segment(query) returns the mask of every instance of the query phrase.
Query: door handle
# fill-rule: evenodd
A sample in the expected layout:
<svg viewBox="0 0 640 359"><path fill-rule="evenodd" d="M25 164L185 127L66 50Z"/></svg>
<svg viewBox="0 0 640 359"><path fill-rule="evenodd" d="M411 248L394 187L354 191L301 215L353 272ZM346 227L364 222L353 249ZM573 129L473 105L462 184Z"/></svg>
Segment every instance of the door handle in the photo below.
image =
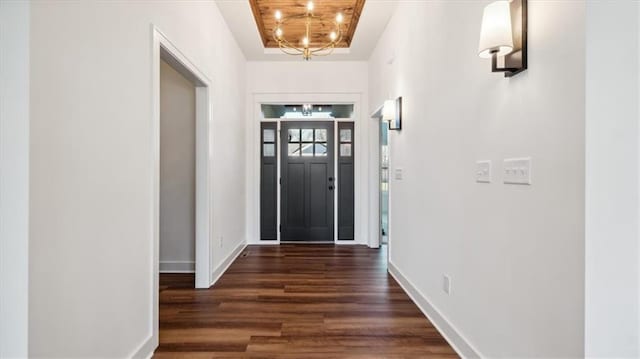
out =
<svg viewBox="0 0 640 359"><path fill-rule="evenodd" d="M333 177L329 177L328 180L329 182L333 182L334 178Z"/></svg>
<svg viewBox="0 0 640 359"><path fill-rule="evenodd" d="M332 186L331 184L328 188L329 190L333 190L334 188L333 184Z"/></svg>

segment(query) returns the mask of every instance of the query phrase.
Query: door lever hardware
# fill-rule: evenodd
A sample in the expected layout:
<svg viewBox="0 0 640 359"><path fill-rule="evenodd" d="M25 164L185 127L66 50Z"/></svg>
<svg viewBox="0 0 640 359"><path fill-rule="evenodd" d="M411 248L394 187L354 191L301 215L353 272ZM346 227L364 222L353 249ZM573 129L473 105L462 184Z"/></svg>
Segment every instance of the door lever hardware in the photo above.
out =
<svg viewBox="0 0 640 359"><path fill-rule="evenodd" d="M330 177L328 178L329 182L333 182L334 180L334 178L332 177Z"/></svg>
<svg viewBox="0 0 640 359"><path fill-rule="evenodd" d="M330 185L328 188L329 190L333 190L334 188L334 186Z"/></svg>

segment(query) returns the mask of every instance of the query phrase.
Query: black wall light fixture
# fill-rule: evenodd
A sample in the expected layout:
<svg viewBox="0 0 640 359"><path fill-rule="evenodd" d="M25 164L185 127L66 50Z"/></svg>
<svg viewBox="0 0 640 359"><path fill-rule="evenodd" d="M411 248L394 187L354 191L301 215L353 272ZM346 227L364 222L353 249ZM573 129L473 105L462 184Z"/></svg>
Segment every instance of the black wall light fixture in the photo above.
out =
<svg viewBox="0 0 640 359"><path fill-rule="evenodd" d="M502 72L507 77L511 77L527 69L527 0L500 0L487 5L484 10L481 29L478 55L482 58L491 58L492 64L492 72Z"/></svg>
<svg viewBox="0 0 640 359"><path fill-rule="evenodd" d="M401 130L402 126L402 97L399 97L394 100L389 100L385 101L382 112L382 120L388 122L389 130Z"/></svg>

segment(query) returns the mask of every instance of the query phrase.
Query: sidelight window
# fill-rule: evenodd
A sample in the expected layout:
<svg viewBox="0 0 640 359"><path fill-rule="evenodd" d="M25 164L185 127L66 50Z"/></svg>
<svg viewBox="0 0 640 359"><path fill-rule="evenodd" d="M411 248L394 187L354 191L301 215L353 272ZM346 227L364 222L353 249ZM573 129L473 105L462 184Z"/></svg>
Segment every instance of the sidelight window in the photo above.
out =
<svg viewBox="0 0 640 359"><path fill-rule="evenodd" d="M273 129L263 129L263 157L274 157L275 155L275 135L276 131Z"/></svg>
<svg viewBox="0 0 640 359"><path fill-rule="evenodd" d="M350 129L340 129L339 139L340 139L339 151L341 157L351 157L352 155L352 130Z"/></svg>

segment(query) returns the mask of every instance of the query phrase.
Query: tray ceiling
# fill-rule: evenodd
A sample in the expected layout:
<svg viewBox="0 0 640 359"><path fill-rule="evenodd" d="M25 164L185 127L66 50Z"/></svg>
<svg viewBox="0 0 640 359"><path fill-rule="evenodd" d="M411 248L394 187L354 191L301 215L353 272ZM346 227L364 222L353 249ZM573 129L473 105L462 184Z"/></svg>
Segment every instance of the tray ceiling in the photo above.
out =
<svg viewBox="0 0 640 359"><path fill-rule="evenodd" d="M332 22L338 12L344 15L344 22L342 26L343 38L337 47L348 48L350 46L364 6L365 0L314 0L314 14L328 20L326 28L311 27L310 47L319 47L328 42L329 33L332 29ZM248 0L264 47L277 49L278 45L271 35L276 24L274 15L276 10L280 10L285 17L292 15L305 13L307 0ZM291 41L303 38L305 31L304 21L292 21L283 26L285 37Z"/></svg>
<svg viewBox="0 0 640 359"><path fill-rule="evenodd" d="M349 48L337 48L331 56L313 58L316 61L367 61L396 8L397 0L366 0L357 23L357 30L353 24L351 30L356 32L349 36ZM249 0L215 0L233 36L242 50L247 60L252 61L301 61L300 57L285 55L277 48L269 48L265 46L262 36L258 28ZM333 4L335 0L315 0L316 7L321 6L323 2ZM274 13L269 14L270 21L274 21ZM304 7L300 6L298 12L304 11ZM306 0L299 0L303 6ZM349 24L353 23L349 17ZM350 29L343 28L345 32ZM271 37L270 31L267 36ZM355 4L355 0L351 1Z"/></svg>

